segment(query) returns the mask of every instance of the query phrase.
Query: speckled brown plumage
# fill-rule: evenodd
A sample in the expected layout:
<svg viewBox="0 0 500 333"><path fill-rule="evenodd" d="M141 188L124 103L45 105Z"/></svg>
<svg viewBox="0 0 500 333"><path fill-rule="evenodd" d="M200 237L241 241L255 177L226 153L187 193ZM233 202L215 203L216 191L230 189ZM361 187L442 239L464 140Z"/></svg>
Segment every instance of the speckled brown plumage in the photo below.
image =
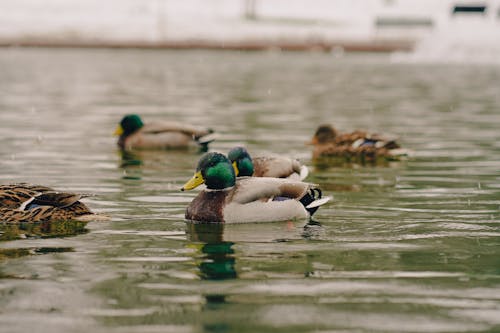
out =
<svg viewBox="0 0 500 333"><path fill-rule="evenodd" d="M61 220L70 220L85 215L93 214L87 206L79 201L82 195L64 192L58 192L48 187L23 183L19 184L0 185L0 222L9 223L32 222L37 222Z"/></svg>
<svg viewBox="0 0 500 333"><path fill-rule="evenodd" d="M54 190L50 188L45 186L26 184L28 183L20 183L14 184L0 185L0 207L5 208L17 208L24 202L36 195L45 192L52 191Z"/></svg>
<svg viewBox="0 0 500 333"><path fill-rule="evenodd" d="M354 159L364 162L375 161L379 158L394 158L394 154L391 150L401 148L394 139L388 138L378 134L373 134L358 130L348 133L340 133L330 125L320 125L310 143L314 145L313 152L313 159L325 157L337 157L344 158L349 160ZM364 141L372 143L367 145L363 144Z"/></svg>

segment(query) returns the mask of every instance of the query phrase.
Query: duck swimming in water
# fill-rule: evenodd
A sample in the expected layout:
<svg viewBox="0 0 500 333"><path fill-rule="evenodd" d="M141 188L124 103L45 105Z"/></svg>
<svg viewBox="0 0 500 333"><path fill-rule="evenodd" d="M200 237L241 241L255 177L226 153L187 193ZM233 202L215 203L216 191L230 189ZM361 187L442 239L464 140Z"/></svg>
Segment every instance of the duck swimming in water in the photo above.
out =
<svg viewBox="0 0 500 333"><path fill-rule="evenodd" d="M310 143L314 146L313 151L313 159L325 157L340 157L348 159L357 158L363 161L374 161L378 158L391 159L398 159L409 154L408 150L402 149L393 137L379 135L357 130L350 133L340 133L330 125L320 125L317 129Z"/></svg>
<svg viewBox="0 0 500 333"><path fill-rule="evenodd" d="M86 205L79 201L83 195L73 193L56 191L46 186L34 185L23 183L18 184L0 185L0 221L8 223L56 221L74 220L87 221L95 219L103 219L98 215L93 213Z"/></svg>
<svg viewBox="0 0 500 333"><path fill-rule="evenodd" d="M304 180L308 174L308 168L297 160L292 158L281 156L271 156L251 157L248 152L244 147L235 147L229 151L228 156L229 159L232 163L237 177L247 176L285 178L296 180Z"/></svg>
<svg viewBox="0 0 500 333"><path fill-rule="evenodd" d="M317 185L284 179L265 177L245 177L237 180L235 174L233 166L227 157L220 153L213 152L205 154L200 160L193 176L180 190L191 190L202 184L206 184L206 189L202 190L187 207L185 217L189 220L208 222L240 223L281 221L308 218L322 205L330 200L330 197L321 198L321 191ZM288 200L273 201L273 197L282 197Z"/></svg>
<svg viewBox="0 0 500 333"><path fill-rule="evenodd" d="M193 146L198 147L203 151L207 151L209 143L215 140L215 135L211 129L209 129L173 122L158 121L153 123L143 123L142 119L136 114L131 114L123 117L114 134L119 136L118 145L121 149L127 150L134 149L185 149Z"/></svg>

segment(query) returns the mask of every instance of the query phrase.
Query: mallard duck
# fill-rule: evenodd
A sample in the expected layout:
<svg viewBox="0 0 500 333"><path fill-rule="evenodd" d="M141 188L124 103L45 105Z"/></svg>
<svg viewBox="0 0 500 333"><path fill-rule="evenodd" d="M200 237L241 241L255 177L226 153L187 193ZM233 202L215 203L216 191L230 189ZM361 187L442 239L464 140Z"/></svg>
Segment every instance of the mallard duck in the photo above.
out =
<svg viewBox="0 0 500 333"><path fill-rule="evenodd" d="M228 156L229 159L232 163L237 177L245 176L264 177L285 178L297 180L302 180L306 178L308 174L308 168L300 163L298 160L282 156L264 156L252 158L244 147L235 147L229 151Z"/></svg>
<svg viewBox="0 0 500 333"><path fill-rule="evenodd" d="M362 160L374 160L378 157L390 159L395 159L408 154L407 150L401 148L394 138L377 134L368 133L364 131L357 130L350 133L340 133L330 125L320 125L317 129L313 138L310 143L314 145L313 154L313 159L324 157L330 157L359 158Z"/></svg>
<svg viewBox="0 0 500 333"><path fill-rule="evenodd" d="M188 206L185 215L186 219L195 221L208 222L243 223L249 222L278 221L311 217L318 207L329 201L329 197L321 198L321 191L316 185L303 182L277 178L263 177L244 177L236 180L234 169L229 159L221 153L212 152L206 154L200 159L193 177L180 190L191 190L202 184L206 184L206 189L201 191ZM289 200L275 201L271 199L277 197L282 197Z"/></svg>
<svg viewBox="0 0 500 333"><path fill-rule="evenodd" d="M157 122L149 124L145 124L139 116L135 114L132 114L124 116L113 135L119 136L118 142L118 146L123 149L174 149L187 148L191 146L197 146L206 151L209 143L215 140L215 135L211 129L202 128L174 122Z"/></svg>
<svg viewBox="0 0 500 333"><path fill-rule="evenodd" d="M19 184L0 185L0 221L9 223L30 222L39 222L69 220L79 220L86 221L91 220L96 216L86 205L79 201L83 195L65 192L59 192L45 186L35 185L21 183Z"/></svg>

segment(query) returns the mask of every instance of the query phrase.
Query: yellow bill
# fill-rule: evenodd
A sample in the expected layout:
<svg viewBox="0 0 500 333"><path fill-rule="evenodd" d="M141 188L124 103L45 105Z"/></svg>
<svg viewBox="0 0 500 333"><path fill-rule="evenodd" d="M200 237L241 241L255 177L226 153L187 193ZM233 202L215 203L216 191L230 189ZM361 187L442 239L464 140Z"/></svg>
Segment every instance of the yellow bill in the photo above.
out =
<svg viewBox="0 0 500 333"><path fill-rule="evenodd" d="M237 162L235 160L232 164L235 174L236 178L238 176L239 172L239 170L237 166Z"/></svg>
<svg viewBox="0 0 500 333"><path fill-rule="evenodd" d="M120 125L118 125L113 134L113 135L117 136L121 136L124 132L124 130L122 126Z"/></svg>
<svg viewBox="0 0 500 333"><path fill-rule="evenodd" d="M191 190L197 187L205 182L200 170L194 174L194 176L188 181L187 181L181 189L181 191L187 190Z"/></svg>

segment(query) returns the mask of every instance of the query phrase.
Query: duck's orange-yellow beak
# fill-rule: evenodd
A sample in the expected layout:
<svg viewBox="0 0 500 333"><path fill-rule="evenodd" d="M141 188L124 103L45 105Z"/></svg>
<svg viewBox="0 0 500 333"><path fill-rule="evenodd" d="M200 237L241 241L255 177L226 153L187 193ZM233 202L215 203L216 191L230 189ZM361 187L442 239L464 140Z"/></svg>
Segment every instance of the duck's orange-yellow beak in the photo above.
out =
<svg viewBox="0 0 500 333"><path fill-rule="evenodd" d="M187 181L181 189L181 191L190 190L191 190L197 187L205 182L205 181L201 173L201 171L197 171L191 179Z"/></svg>
<svg viewBox="0 0 500 333"><path fill-rule="evenodd" d="M235 174L236 178L238 176L239 172L239 170L237 166L237 162L235 160L232 164Z"/></svg>
<svg viewBox="0 0 500 333"><path fill-rule="evenodd" d="M120 125L118 125L113 134L115 136L121 136L124 132L124 130L122 126Z"/></svg>

